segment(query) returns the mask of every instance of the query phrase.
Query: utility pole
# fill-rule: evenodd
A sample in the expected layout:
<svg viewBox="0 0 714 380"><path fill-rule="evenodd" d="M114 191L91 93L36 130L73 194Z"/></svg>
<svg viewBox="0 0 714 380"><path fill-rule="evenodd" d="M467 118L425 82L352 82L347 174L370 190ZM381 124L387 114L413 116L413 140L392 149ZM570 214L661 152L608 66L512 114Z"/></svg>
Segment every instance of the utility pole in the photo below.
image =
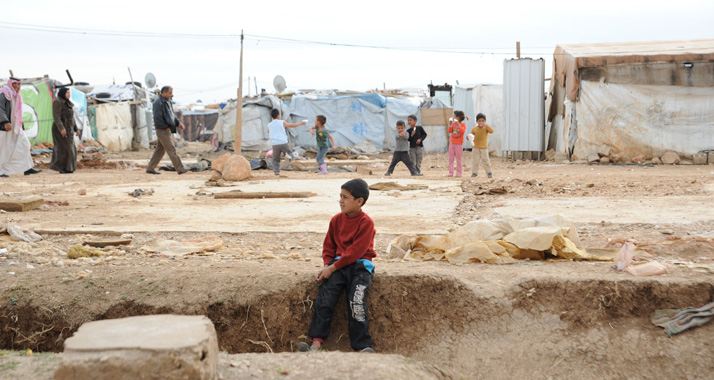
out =
<svg viewBox="0 0 714 380"><path fill-rule="evenodd" d="M236 154L241 155L242 133L242 106L243 98L242 94L243 90L242 91L243 55L243 41L244 39L243 30L241 30L241 49L240 56L239 83L237 97L236 120L236 124L234 136L234 150Z"/></svg>
<svg viewBox="0 0 714 380"><path fill-rule="evenodd" d="M517 41L516 44L516 54L518 59L522 58L521 57L520 50L520 41Z"/></svg>

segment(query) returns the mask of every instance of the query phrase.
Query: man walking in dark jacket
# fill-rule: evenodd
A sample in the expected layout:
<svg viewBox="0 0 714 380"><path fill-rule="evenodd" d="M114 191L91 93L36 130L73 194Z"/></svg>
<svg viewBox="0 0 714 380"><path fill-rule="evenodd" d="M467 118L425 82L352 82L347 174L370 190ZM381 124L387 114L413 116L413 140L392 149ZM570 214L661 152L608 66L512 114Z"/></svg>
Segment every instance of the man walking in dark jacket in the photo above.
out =
<svg viewBox="0 0 714 380"><path fill-rule="evenodd" d="M419 173L421 171L421 166L423 155L423 141L428 136L422 126L417 126L417 117L414 115L409 115L407 122L410 127L407 131L409 142L409 154L410 158Z"/></svg>
<svg viewBox="0 0 714 380"><path fill-rule="evenodd" d="M176 127L182 130L186 127L176 118L171 101L173 94L173 89L169 86L164 86L161 90L160 96L153 104L153 113L154 125L157 137L157 146L151 158L147 167L146 173L153 174L161 174L155 170L165 152L168 155L175 169L179 175L187 171L184 167L179 156L177 154L171 138L171 134L176 132Z"/></svg>

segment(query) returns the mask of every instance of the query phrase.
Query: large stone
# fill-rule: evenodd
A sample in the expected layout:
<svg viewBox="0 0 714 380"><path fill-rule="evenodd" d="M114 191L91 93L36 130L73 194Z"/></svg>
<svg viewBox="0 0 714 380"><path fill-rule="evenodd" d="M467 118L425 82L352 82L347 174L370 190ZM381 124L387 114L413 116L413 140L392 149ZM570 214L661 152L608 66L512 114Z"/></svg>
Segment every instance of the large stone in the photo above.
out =
<svg viewBox="0 0 714 380"><path fill-rule="evenodd" d="M222 155L217 159L212 162L211 168L221 173L223 172L224 168L224 166L227 161L232 155L231 153L226 153Z"/></svg>
<svg viewBox="0 0 714 380"><path fill-rule="evenodd" d="M600 156L596 154L589 154L588 157L587 161L590 163L594 162L598 162L600 160Z"/></svg>
<svg viewBox="0 0 714 380"><path fill-rule="evenodd" d="M212 322L204 316L150 315L90 322L83 324L73 336L66 340L62 363L55 373L55 380L121 380L144 379L215 379L218 358L218 349L216 332Z"/></svg>
<svg viewBox="0 0 714 380"><path fill-rule="evenodd" d="M655 165L659 165L662 164L661 160L657 157L653 157L650 162Z"/></svg>
<svg viewBox="0 0 714 380"><path fill-rule="evenodd" d="M613 150L612 148L608 146L603 144L598 149L597 153L600 157L611 156L612 152L613 154Z"/></svg>
<svg viewBox="0 0 714 380"><path fill-rule="evenodd" d="M606 156L605 157L601 157L600 159L600 163L605 164L609 164L610 162L610 158Z"/></svg>
<svg viewBox="0 0 714 380"><path fill-rule="evenodd" d="M662 163L667 165L676 164L680 163L680 158L678 154L672 151L667 151L661 158Z"/></svg>
<svg viewBox="0 0 714 380"><path fill-rule="evenodd" d="M249 161L240 155L231 155L225 163L222 171L223 179L229 181L239 181L244 180L250 178L251 174L251 167Z"/></svg>
<svg viewBox="0 0 714 380"><path fill-rule="evenodd" d="M634 163L641 164L647 161L646 157L642 154L635 155L637 156L632 157L632 162Z"/></svg>
<svg viewBox="0 0 714 380"><path fill-rule="evenodd" d="M630 159L629 155L625 152L619 152L610 156L611 161L618 164L629 163Z"/></svg>

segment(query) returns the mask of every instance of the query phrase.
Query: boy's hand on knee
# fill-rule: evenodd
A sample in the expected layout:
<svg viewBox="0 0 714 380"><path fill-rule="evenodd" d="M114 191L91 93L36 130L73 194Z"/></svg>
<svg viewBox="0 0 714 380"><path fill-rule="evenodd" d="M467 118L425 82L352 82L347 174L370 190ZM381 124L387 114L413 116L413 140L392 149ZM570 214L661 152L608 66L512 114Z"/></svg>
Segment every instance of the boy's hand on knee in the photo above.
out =
<svg viewBox="0 0 714 380"><path fill-rule="evenodd" d="M324 281L328 279L336 270L335 266L333 265L330 265L323 267L317 275L316 279L319 281Z"/></svg>

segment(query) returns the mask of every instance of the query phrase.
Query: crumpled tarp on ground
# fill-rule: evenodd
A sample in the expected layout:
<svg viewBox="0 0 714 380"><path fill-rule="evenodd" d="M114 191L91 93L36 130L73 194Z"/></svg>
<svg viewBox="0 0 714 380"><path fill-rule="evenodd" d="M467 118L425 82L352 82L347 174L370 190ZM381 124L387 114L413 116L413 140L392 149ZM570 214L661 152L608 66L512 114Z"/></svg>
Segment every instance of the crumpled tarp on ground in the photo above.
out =
<svg viewBox="0 0 714 380"><path fill-rule="evenodd" d="M219 250L224 246L223 240L219 236L211 235L209 236L182 240L178 241L174 240L161 240L153 242L141 247L141 250L152 253L156 253L168 256L183 256L188 254Z"/></svg>
<svg viewBox="0 0 714 380"><path fill-rule="evenodd" d="M668 337L678 334L692 328L698 327L703 325L714 319L714 301L699 308L669 309L656 310L651 320L654 325L664 328Z"/></svg>
<svg viewBox="0 0 714 380"><path fill-rule="evenodd" d="M438 261L445 260L453 264L462 264L470 262L482 262L494 264L503 264L514 263L522 259L544 260L546 252L558 257L567 259L613 261L615 256L601 256L590 254L580 247L579 237L572 221L560 215L555 215L535 219L517 220L500 220L496 221L480 220L471 222L445 236L426 236L402 235L393 240L387 248L388 255L394 258L401 256L405 259L432 260Z"/></svg>

